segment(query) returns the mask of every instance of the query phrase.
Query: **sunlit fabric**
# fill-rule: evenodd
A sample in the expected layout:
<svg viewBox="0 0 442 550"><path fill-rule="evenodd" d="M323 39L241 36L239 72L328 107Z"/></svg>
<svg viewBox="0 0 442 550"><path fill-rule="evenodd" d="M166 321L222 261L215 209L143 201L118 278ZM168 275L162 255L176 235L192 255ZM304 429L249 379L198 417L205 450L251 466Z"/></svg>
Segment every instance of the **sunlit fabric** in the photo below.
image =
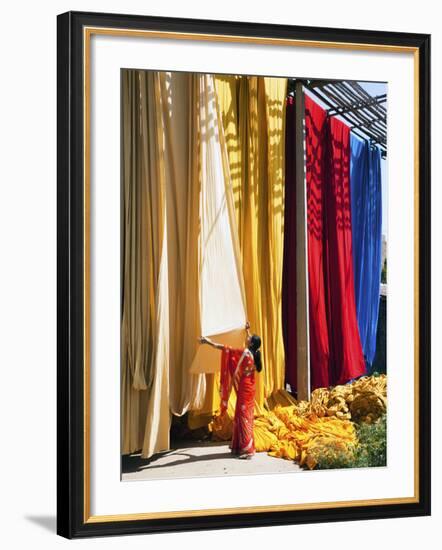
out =
<svg viewBox="0 0 442 550"><path fill-rule="evenodd" d="M335 117L328 117L325 111L307 95L305 101L306 165L309 290L309 322L310 344L311 383L313 389L346 382L365 373L365 366L357 322L354 289L350 197L350 128Z"/></svg>
<svg viewBox="0 0 442 550"><path fill-rule="evenodd" d="M124 179L123 216L123 275L122 364L123 454L141 449L143 458L168 448L171 413L181 415L206 403L216 406L215 380L212 375L191 372L191 366L199 346L197 339L203 328L209 331L237 328L244 325L243 287L239 280L238 241L225 235L235 214L232 199L226 199L224 169L228 170L225 146L223 155L217 127L220 120L214 109L213 76L182 73L126 71L123 80L123 157ZM234 305L228 309L220 299L224 293L233 294ZM214 265L214 257L219 253L223 264L219 273L220 263ZM216 320L215 315L221 312L222 304L224 315ZM218 286L218 294L214 294L213 286Z"/></svg>
<svg viewBox="0 0 442 550"><path fill-rule="evenodd" d="M353 270L351 212L350 183L350 128L335 117L329 117L328 125L327 183L325 187L325 212L327 269L325 287L327 292L329 337L332 385L344 383L365 373L365 364L357 322Z"/></svg>
<svg viewBox="0 0 442 550"><path fill-rule="evenodd" d="M385 375L380 376L365 376L351 383L330 388L319 388L312 392L310 401L296 401L293 396L284 390L274 392L264 408L255 411L254 428L254 444L257 452L267 452L273 456L295 461L313 470L317 464L316 457L331 447L337 452L350 455L358 443L354 422L373 423L386 412L387 396L387 379ZM229 417L224 421L218 416L211 424L214 439L226 441L232 437L233 424L232 420L234 407L229 404Z"/></svg>
<svg viewBox="0 0 442 550"><path fill-rule="evenodd" d="M122 410L122 453L128 453L143 449L148 454L167 449L169 445L169 431L170 425L168 375L168 316L167 267L165 215L165 178L162 153L164 146L162 127L161 82L158 74L135 71L124 71L122 81L123 121L123 171L122 216L123 237L122 244L122 332L121 342L122 376L121 390ZM146 234L151 235L150 240L142 237Z"/></svg>
<svg viewBox="0 0 442 550"><path fill-rule="evenodd" d="M382 224L382 205L381 172L380 168L381 158L379 147L370 147L369 143L351 134L351 203L354 271L356 304L359 330L365 359L370 366L373 362L376 349L376 338L379 307L381 270Z"/></svg>
<svg viewBox="0 0 442 550"><path fill-rule="evenodd" d="M199 143L200 175L200 232L198 244L199 250L200 280L200 302L201 334L209 336L216 341L235 348L244 347L246 335L244 328L246 320L245 307L245 296L240 253L229 161L221 115L215 90L214 76L210 75L202 75L200 80L199 109L200 139ZM190 369L190 373L204 373L205 383L204 391L200 393L200 400L193 402L189 415L189 426L195 428L207 425L220 406L219 389L219 377L221 352L209 346L199 346Z"/></svg>
<svg viewBox="0 0 442 550"><path fill-rule="evenodd" d="M305 96L305 124L306 158L307 214L309 305L310 361L311 385L312 389L329 386L335 381L331 373L330 362L330 349L329 345L330 329L327 318L327 294L326 283L327 263L326 249L327 239L325 189L329 182L327 178L327 167L326 163L328 151L327 117L325 110L318 106L309 96Z"/></svg>
<svg viewBox="0 0 442 550"><path fill-rule="evenodd" d="M202 75L200 82L200 184L201 188L200 207L200 263L201 279L200 292L201 326L202 334L208 336L227 332L244 327L246 320L241 267L238 249L234 249L238 242L236 223L232 226L229 211L233 214L233 202L227 153L224 141L221 141L214 81L212 75ZM233 215L233 222L237 221Z"/></svg>
<svg viewBox="0 0 442 550"><path fill-rule="evenodd" d="M162 122L164 133L164 160L166 201L168 274L169 323L168 339L169 345L169 408L174 415L182 415L191 407L193 402L200 402L205 391L203 375L190 375L190 366L198 348L197 338L201 333L201 324L199 298L200 284L199 254L198 250L200 195L199 158L200 82L203 75L176 72L160 72L162 103Z"/></svg>
<svg viewBox="0 0 442 550"><path fill-rule="evenodd" d="M285 107L287 88L287 78L237 77L216 76L216 84L228 154L237 221L246 299L246 310L252 331L258 333L262 339L263 370L257 378L256 403L262 406L266 397L284 385L284 348L282 334L282 318L281 314L284 199L285 133Z"/></svg>

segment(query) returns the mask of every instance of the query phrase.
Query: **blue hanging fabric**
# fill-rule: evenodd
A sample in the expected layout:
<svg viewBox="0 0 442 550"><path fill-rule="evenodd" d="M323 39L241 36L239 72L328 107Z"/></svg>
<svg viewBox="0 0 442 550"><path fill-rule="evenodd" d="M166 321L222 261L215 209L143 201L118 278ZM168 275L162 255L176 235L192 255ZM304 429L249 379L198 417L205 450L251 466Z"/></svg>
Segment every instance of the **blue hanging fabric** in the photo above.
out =
<svg viewBox="0 0 442 550"><path fill-rule="evenodd" d="M376 348L376 337L379 307L381 271L382 227L381 155L379 147L371 147L367 141L363 140L352 134L351 139L351 151L350 174L353 254L356 305L359 331L363 350L369 373L375 356Z"/></svg>

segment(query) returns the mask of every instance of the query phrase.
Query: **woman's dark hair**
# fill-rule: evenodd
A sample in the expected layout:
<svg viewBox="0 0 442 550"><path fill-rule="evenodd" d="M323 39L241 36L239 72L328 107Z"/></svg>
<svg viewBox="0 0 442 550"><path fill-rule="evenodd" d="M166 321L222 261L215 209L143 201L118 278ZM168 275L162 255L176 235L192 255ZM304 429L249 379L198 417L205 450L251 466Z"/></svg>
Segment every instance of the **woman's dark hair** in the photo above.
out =
<svg viewBox="0 0 442 550"><path fill-rule="evenodd" d="M252 352L256 369L259 373L262 370L261 353L259 349L261 345L261 339L258 335L254 334L250 337L249 350Z"/></svg>

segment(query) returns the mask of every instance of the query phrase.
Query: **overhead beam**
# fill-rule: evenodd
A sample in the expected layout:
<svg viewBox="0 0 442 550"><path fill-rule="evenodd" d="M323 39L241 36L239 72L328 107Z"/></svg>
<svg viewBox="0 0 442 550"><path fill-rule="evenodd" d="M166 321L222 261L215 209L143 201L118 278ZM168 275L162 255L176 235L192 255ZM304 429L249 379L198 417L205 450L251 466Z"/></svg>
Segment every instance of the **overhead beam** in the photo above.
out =
<svg viewBox="0 0 442 550"><path fill-rule="evenodd" d="M362 100L358 102L353 103L347 106L338 106L334 108L329 109L328 112L329 115L340 114L360 110L373 105L378 105L383 103L387 101L387 97L385 93L384 95L376 96L369 100ZM384 117L379 119L384 121Z"/></svg>

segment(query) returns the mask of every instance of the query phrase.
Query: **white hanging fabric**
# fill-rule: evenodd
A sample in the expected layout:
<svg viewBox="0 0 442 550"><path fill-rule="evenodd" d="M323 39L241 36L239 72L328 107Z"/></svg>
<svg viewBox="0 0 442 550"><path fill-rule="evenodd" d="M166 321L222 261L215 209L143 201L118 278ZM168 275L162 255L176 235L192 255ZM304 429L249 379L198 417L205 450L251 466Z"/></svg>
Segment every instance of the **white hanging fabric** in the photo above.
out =
<svg viewBox="0 0 442 550"><path fill-rule="evenodd" d="M215 82L213 75L202 75L199 81L200 89L200 141L199 146L201 195L200 196L200 230L199 247L200 269L200 309L201 331L204 336L209 336L225 344L240 347L244 344L246 315L244 286L243 282L232 190L227 152L224 139L222 123L216 97ZM191 373L208 373L220 371L220 352L208 346L200 346L191 367Z"/></svg>

